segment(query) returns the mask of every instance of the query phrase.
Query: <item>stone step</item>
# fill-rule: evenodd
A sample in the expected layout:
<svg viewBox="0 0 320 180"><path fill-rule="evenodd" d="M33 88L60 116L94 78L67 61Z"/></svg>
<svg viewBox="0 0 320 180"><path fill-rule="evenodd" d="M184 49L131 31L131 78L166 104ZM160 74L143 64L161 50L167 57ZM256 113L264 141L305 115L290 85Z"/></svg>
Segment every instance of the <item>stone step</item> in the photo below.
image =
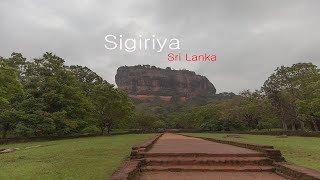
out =
<svg viewBox="0 0 320 180"><path fill-rule="evenodd" d="M141 171L171 171L175 172L184 171L225 171L248 172L252 172L269 171L267 172L275 171L275 168L271 166L248 166L250 165L244 166L206 166L188 165L171 165L167 166L145 166L141 168Z"/></svg>
<svg viewBox="0 0 320 180"><path fill-rule="evenodd" d="M272 165L273 161L271 159L264 157L148 157L150 158L145 158L145 163L148 165L213 165L218 166L223 165L221 166L230 165Z"/></svg>
<svg viewBox="0 0 320 180"><path fill-rule="evenodd" d="M232 154L219 154L201 153L160 153L148 152L144 152L140 154L145 158L150 157L265 157L264 154L259 152L255 153L250 153Z"/></svg>

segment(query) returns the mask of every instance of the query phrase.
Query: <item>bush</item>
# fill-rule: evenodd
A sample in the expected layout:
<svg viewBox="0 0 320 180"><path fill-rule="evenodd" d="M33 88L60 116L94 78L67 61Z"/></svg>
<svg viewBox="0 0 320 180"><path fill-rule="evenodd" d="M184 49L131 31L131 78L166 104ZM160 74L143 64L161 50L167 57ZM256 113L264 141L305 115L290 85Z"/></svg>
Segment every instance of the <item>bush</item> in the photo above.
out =
<svg viewBox="0 0 320 180"><path fill-rule="evenodd" d="M92 126L89 126L83 129L82 132L82 133L93 134L99 134L101 132L99 128L94 125L90 125Z"/></svg>

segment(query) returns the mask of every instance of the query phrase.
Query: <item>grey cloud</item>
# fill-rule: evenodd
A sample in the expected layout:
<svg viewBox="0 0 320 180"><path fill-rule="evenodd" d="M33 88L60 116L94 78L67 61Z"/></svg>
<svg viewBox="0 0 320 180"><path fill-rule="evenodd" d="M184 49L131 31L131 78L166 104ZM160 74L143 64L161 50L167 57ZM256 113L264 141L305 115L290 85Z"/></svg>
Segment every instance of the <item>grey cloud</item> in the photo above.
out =
<svg viewBox="0 0 320 180"><path fill-rule="evenodd" d="M51 51L64 58L68 64L78 64L88 66L110 82L114 82L114 76L118 67L122 65L149 64L164 67L170 66L176 69L186 68L206 76L217 87L218 91L232 91L236 92L248 88L253 90L260 87L277 66L290 64L305 60L320 66L320 57L318 48L320 44L320 31L319 12L320 1L314 0L272 0L266 1L244 0L240 1L224 0L203 0L199 1L183 0L158 0L154 1L144 0L115 0L111 1L95 0L70 0L66 1L34 0L2 0L0 4L0 56L9 56L13 51L22 53L28 58L41 56L44 51ZM218 61L214 63L202 62L167 62L166 57L169 50L159 53L151 51L129 53L117 50L109 51L104 48L104 37L108 34L131 36L141 34L148 37L154 34L158 37L179 38L181 42L181 51L174 52L205 53L217 53Z"/></svg>

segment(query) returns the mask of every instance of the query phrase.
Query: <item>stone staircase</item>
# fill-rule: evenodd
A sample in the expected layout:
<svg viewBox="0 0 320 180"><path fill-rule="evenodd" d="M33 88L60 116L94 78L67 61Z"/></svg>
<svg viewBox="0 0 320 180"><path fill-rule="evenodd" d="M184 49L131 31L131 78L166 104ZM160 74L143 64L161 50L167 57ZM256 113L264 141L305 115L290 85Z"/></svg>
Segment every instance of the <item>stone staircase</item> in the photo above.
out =
<svg viewBox="0 0 320 180"><path fill-rule="evenodd" d="M144 159L142 165L141 171L171 171L175 172L184 171L237 171L256 172L265 171L270 172L276 170L273 166L273 161L265 156L261 153L251 154L214 154L192 153L144 153Z"/></svg>
<svg viewBox="0 0 320 180"><path fill-rule="evenodd" d="M110 178L112 180L125 180L129 179L142 180L154 180L173 179L177 180L196 179L237 179L254 180L259 179L268 180L305 179L316 180L320 180L320 172L302 167L291 165L285 163L280 151L275 149L271 146L251 144L217 139L203 138L204 142L199 138L184 136L173 134L161 134L149 140L142 144L132 147L131 159L125 162Z"/></svg>

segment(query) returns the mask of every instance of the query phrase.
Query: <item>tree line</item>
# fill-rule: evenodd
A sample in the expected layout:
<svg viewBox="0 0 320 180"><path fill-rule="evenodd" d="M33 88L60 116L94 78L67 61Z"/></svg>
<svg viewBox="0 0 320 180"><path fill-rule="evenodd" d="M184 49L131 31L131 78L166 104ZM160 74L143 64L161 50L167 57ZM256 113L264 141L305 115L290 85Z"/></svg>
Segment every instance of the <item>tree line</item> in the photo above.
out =
<svg viewBox="0 0 320 180"><path fill-rule="evenodd" d="M141 116L149 116L144 119L149 119L148 126L140 126L140 128L169 128L198 129L220 131L235 131L260 129L274 129L310 131L319 131L320 125L320 76L318 67L311 63L298 63L291 66L282 66L277 68L264 83L261 88L253 92L245 90L236 95L232 93L223 93L215 95L211 100L208 96L206 105L198 106L190 105L173 98L169 105L145 105L141 104L136 107L142 106L140 112Z"/></svg>
<svg viewBox="0 0 320 180"><path fill-rule="evenodd" d="M109 133L113 127L120 127L134 112L134 106L129 100L127 94L119 90L88 68L76 65L69 66L65 65L65 60L47 51L42 57L28 60L19 53L14 53L8 58L0 57L0 128L3 139L9 135L14 136L39 136L62 135L84 133Z"/></svg>
<svg viewBox="0 0 320 180"><path fill-rule="evenodd" d="M284 130L319 131L320 125L320 71L317 66L311 63L299 63L288 66L280 66L270 75L261 88L253 92L246 89L237 95L233 93L222 93L211 96L202 97L182 103L179 97L172 97L170 103L141 102L134 105L125 92L121 91L106 81L89 68L76 65L67 66L63 59L51 53L45 53L42 57L28 60L19 53L13 53L9 58L0 57L0 130L3 138L18 136L28 137L33 136L49 136L53 135L60 136L72 134L94 133L109 134L112 128L122 128L152 130L171 128L178 129L198 129L218 131L233 131L280 128Z"/></svg>

